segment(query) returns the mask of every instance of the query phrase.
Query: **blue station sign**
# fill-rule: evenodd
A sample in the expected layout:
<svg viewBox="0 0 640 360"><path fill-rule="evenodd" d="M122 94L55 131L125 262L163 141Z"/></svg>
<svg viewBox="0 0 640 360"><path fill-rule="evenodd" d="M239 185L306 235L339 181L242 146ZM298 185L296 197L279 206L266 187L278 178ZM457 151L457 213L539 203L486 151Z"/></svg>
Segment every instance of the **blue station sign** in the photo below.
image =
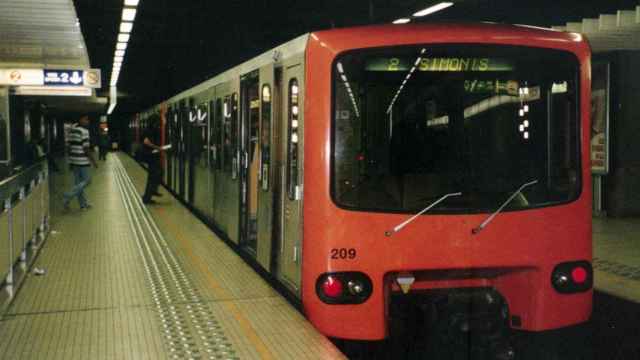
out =
<svg viewBox="0 0 640 360"><path fill-rule="evenodd" d="M52 70L44 69L44 86L84 86L84 71L80 70Z"/></svg>

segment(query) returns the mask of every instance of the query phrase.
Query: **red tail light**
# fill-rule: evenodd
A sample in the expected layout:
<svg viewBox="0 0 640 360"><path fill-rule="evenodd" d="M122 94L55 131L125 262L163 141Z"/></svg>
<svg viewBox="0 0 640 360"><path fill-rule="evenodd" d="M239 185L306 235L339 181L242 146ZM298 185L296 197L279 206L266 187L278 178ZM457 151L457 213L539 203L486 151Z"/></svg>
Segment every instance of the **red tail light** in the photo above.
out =
<svg viewBox="0 0 640 360"><path fill-rule="evenodd" d="M328 297L332 298L336 298L342 295L343 285L340 279L333 276L327 276L322 284L322 290L324 294Z"/></svg>
<svg viewBox="0 0 640 360"><path fill-rule="evenodd" d="M588 274L587 270L580 266L576 266L571 272L571 277L574 282L578 284L582 284L583 283L587 280Z"/></svg>
<svg viewBox="0 0 640 360"><path fill-rule="evenodd" d="M576 261L574 262L567 262L558 264L554 269L551 276L551 282L556 291L563 293L574 293L587 291L592 288L593 280L593 273L591 264L586 261Z"/></svg>

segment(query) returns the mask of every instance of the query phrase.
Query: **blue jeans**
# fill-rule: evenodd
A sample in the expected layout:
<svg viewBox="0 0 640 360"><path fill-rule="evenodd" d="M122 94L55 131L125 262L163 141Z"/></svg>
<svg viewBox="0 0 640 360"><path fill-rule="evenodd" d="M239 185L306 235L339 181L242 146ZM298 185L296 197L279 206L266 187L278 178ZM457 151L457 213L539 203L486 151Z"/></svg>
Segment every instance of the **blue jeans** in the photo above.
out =
<svg viewBox="0 0 640 360"><path fill-rule="evenodd" d="M86 198L84 193L84 189L90 184L89 166L71 166L72 171L74 176L74 185L72 189L68 192L64 194L64 202L66 206L73 198L77 196L80 207L83 208L88 206L88 202Z"/></svg>

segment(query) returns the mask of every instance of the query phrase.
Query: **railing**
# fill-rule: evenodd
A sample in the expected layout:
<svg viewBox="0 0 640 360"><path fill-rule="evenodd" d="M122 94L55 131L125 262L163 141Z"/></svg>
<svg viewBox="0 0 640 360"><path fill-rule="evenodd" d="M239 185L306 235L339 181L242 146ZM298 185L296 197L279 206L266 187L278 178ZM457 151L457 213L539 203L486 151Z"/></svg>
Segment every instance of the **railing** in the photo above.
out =
<svg viewBox="0 0 640 360"><path fill-rule="evenodd" d="M47 160L39 162L12 176L0 182L0 203L2 207L0 215L0 279L3 283L5 291L0 297L1 306L6 305L13 297L16 289L26 273L29 263L34 259L40 244L44 241L49 230L49 190Z"/></svg>

